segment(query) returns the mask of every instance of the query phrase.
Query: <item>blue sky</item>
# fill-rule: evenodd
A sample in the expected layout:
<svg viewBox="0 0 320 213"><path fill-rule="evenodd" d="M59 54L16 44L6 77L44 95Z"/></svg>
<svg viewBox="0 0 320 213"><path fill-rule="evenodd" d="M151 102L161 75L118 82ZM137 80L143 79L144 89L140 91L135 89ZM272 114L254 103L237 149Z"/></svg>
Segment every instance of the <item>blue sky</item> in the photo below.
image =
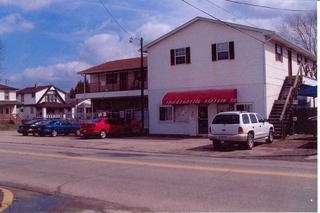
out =
<svg viewBox="0 0 320 213"><path fill-rule="evenodd" d="M207 15L189 6L181 0L0 0L0 31L1 53L0 84L7 80L9 85L19 88L31 86L35 84L42 85L53 84L66 91L70 90L81 77L76 73L84 69L107 61L129 57L138 56L139 42L129 43L129 37L143 37L146 44L197 16L209 17ZM280 10L260 8L231 2L227 0L185 0L191 4L222 20L268 29L275 30L285 16L294 13ZM237 0L243 2L280 8L309 10L316 9L316 0ZM112 14L119 24L117 24L100 2L101 1Z"/></svg>

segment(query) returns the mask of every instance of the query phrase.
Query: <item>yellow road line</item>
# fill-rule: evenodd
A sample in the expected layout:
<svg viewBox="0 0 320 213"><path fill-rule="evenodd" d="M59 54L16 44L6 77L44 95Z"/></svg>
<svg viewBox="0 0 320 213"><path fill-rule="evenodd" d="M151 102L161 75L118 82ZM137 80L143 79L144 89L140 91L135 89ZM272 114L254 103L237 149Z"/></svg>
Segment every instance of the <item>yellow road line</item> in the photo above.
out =
<svg viewBox="0 0 320 213"><path fill-rule="evenodd" d="M3 193L3 199L0 206L0 213L2 212L10 206L11 206L13 202L14 196L12 192L6 189L2 188L0 188L0 191L4 192Z"/></svg>
<svg viewBox="0 0 320 213"><path fill-rule="evenodd" d="M192 165L173 164L163 163L159 163L140 161L112 159L106 159L90 157L68 156L61 154L57 154L43 153L23 151L5 150L0 150L0 153L13 154L33 156L39 157L54 158L73 160L90 161L94 162L107 163L128 165L143 166L162 168L179 169L199 171L212 172L219 172L223 173L227 172L229 173L248 174L257 175L276 176L295 177L315 179L317 178L317 174L309 173L285 172L277 171L256 170L252 169L223 168L219 167L200 166Z"/></svg>

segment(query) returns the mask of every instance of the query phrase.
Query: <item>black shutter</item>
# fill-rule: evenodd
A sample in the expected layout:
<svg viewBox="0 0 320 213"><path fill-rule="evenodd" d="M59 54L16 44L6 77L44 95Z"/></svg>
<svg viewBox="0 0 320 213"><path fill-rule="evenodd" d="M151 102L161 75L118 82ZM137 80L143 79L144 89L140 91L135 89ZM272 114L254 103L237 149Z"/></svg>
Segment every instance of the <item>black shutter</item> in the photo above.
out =
<svg viewBox="0 0 320 213"><path fill-rule="evenodd" d="M186 47L186 64L190 64L191 62L190 49L190 47Z"/></svg>
<svg viewBox="0 0 320 213"><path fill-rule="evenodd" d="M216 61L217 60L216 57L216 44L212 44L211 46L212 60L212 61Z"/></svg>
<svg viewBox="0 0 320 213"><path fill-rule="evenodd" d="M229 53L230 59L234 59L235 57L234 46L234 42L232 41L230 42L229 43Z"/></svg>
<svg viewBox="0 0 320 213"><path fill-rule="evenodd" d="M175 65L175 50L173 49L170 50L170 55L171 65Z"/></svg>

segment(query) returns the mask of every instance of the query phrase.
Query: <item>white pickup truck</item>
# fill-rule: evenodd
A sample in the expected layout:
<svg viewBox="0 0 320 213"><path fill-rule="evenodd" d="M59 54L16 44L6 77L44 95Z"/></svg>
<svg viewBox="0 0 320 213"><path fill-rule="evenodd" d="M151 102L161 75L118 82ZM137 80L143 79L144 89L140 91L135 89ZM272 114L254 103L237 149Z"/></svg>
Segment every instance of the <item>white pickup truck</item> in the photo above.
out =
<svg viewBox="0 0 320 213"><path fill-rule="evenodd" d="M222 112L217 114L213 120L208 135L210 140L212 140L215 149L220 147L224 143L234 143L245 144L248 149L252 149L254 147L254 143L256 139L266 139L267 143L273 143L274 126L265 120L261 115L257 113L238 111L231 111L229 112Z"/></svg>

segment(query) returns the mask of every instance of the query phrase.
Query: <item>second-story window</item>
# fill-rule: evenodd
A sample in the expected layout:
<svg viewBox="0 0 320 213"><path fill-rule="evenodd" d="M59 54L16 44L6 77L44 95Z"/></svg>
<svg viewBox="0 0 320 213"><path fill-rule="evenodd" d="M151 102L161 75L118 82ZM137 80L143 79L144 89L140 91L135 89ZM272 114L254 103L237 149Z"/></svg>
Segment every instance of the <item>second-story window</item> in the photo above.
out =
<svg viewBox="0 0 320 213"><path fill-rule="evenodd" d="M10 94L8 90L7 91L6 89L5 94L4 96L5 100L9 100L10 98Z"/></svg>
<svg viewBox="0 0 320 213"><path fill-rule="evenodd" d="M211 47L212 57L212 61L222 60L233 59L235 58L234 41L229 41L231 42L227 42L212 44Z"/></svg>
<svg viewBox="0 0 320 213"><path fill-rule="evenodd" d="M283 50L282 46L281 46L278 44L276 44L275 47L275 51L276 61L284 62L283 61Z"/></svg>
<svg viewBox="0 0 320 213"><path fill-rule="evenodd" d="M297 62L299 65L302 61L302 54L298 53L297 54Z"/></svg>
<svg viewBox="0 0 320 213"><path fill-rule="evenodd" d="M190 51L190 47L184 47L186 48L171 49L170 52L170 57L171 65L188 64L192 63L191 62Z"/></svg>
<svg viewBox="0 0 320 213"><path fill-rule="evenodd" d="M24 102L24 94L21 94L21 102Z"/></svg>

